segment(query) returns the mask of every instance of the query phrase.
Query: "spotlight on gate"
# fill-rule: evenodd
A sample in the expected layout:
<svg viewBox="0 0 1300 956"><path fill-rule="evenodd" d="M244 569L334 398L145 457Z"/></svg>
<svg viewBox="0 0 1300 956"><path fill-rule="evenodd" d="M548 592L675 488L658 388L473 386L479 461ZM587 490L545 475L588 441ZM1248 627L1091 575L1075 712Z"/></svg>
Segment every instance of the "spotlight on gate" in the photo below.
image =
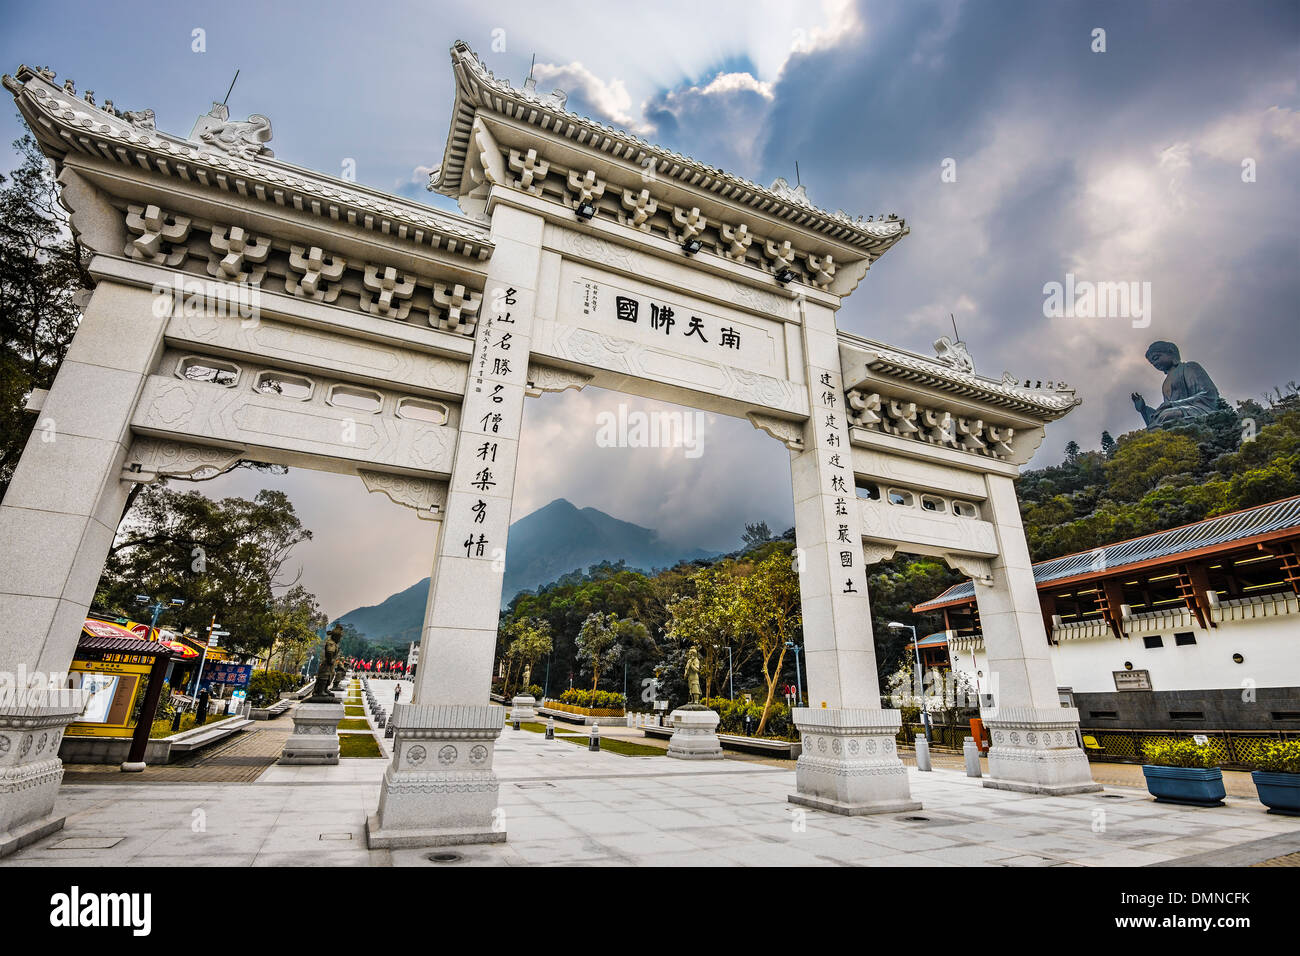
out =
<svg viewBox="0 0 1300 956"><path fill-rule="evenodd" d="M681 248L688 257L693 255L700 251L702 244L698 238L692 238L683 243Z"/></svg>
<svg viewBox="0 0 1300 956"><path fill-rule="evenodd" d="M587 221L593 218L596 212L594 204L589 201L582 201L575 209L576 216L581 220Z"/></svg>
<svg viewBox="0 0 1300 956"><path fill-rule="evenodd" d="M797 276L792 270L787 267L783 267L776 272L775 278L778 283L783 286L794 280Z"/></svg>

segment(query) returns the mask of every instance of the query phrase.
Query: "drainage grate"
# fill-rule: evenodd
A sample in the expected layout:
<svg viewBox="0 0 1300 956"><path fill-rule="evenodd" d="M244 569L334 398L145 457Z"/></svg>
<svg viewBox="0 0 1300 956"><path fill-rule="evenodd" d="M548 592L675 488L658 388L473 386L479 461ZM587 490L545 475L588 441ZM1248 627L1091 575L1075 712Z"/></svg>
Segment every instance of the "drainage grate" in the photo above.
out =
<svg viewBox="0 0 1300 956"><path fill-rule="evenodd" d="M349 841L353 839L353 834L350 832L333 832L331 833L323 833L318 836L318 840L331 840L338 841L347 840Z"/></svg>
<svg viewBox="0 0 1300 956"><path fill-rule="evenodd" d="M901 818L901 819L908 822L929 822L930 818L925 816L917 815L908 815Z"/></svg>
<svg viewBox="0 0 1300 956"><path fill-rule="evenodd" d="M1112 799L1121 800L1126 798L1123 795L1115 794L1101 794L1099 798L1106 799Z"/></svg>
<svg viewBox="0 0 1300 956"><path fill-rule="evenodd" d="M429 854L426 859L433 863L440 864L447 864L461 862L464 858L462 855L454 852L443 851Z"/></svg>
<svg viewBox="0 0 1300 956"><path fill-rule="evenodd" d="M514 785L520 789L531 789L548 788L546 787L554 788L555 784L548 782L531 782L527 783L518 783Z"/></svg>
<svg viewBox="0 0 1300 956"><path fill-rule="evenodd" d="M113 848L122 841L125 837L68 837L51 846L51 849L62 850L84 850L107 849Z"/></svg>

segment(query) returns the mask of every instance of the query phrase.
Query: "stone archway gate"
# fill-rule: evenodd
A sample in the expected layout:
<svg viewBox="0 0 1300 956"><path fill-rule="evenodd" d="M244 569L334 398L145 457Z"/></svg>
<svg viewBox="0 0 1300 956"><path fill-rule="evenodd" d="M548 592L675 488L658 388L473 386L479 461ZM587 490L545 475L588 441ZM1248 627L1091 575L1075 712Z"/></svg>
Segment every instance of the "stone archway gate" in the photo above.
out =
<svg viewBox="0 0 1300 956"><path fill-rule="evenodd" d="M984 713L994 735L988 785L1052 794L1094 788L1076 738L1077 712L1060 707L1012 481L1053 421L1077 403L1071 390L977 376L962 346L942 339L935 359L837 331L834 313L881 255L909 231L901 219L863 220L821 210L781 179L767 189L565 111L563 94L510 87L458 42L451 51L457 89L445 154L430 186L458 200L464 216L451 215L273 159L266 117L232 122L219 104L184 139L155 130L152 111L123 113L29 67L3 80L57 171L64 203L93 258L84 318L52 388L30 402L39 419L0 510L0 662L12 691L0 701L0 851L61 825L52 808L62 773L57 743L81 704L60 687L132 483L226 467L242 458L351 474L427 519L437 542L415 701L396 708L396 751L367 833L373 846L502 840L492 753L504 714L486 703L502 583L524 397L591 384L746 418L790 449L810 703L794 715L805 742L792 801L851 815L917 807L894 746L899 712L880 708L865 569L899 550L937 555L974 577L995 692Z"/></svg>

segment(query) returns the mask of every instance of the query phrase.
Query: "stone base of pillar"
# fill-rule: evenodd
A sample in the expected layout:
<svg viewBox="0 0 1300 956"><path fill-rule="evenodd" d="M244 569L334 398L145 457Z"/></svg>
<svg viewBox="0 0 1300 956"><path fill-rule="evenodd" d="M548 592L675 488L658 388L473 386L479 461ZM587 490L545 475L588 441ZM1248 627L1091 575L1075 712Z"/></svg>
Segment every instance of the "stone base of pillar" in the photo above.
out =
<svg viewBox="0 0 1300 956"><path fill-rule="evenodd" d="M284 746L278 763L289 765L333 765L339 762L340 745L338 727L346 712L341 704L313 703L302 703L293 710L294 729Z"/></svg>
<svg viewBox="0 0 1300 956"><path fill-rule="evenodd" d="M671 716L674 732L669 742L667 757L698 760L723 758L723 752L716 731L720 718L716 712L708 709L693 709L688 706L674 711Z"/></svg>
<svg viewBox="0 0 1300 956"><path fill-rule="evenodd" d="M982 713L982 718L991 735L991 746L988 754L989 776L983 783L984 787L1030 793L1057 795L1099 791L1103 788L1092 780L1087 757L1078 745L1078 711L1073 708L1013 708L991 709Z"/></svg>
<svg viewBox="0 0 1300 956"><path fill-rule="evenodd" d="M906 769L898 756L895 739L901 724L901 714L895 710L794 708L792 717L802 736L802 753L796 764L796 793L787 797L791 803L850 816L918 810L922 804L911 797Z"/></svg>
<svg viewBox="0 0 1300 956"><path fill-rule="evenodd" d="M510 722L521 721L533 721L538 716L535 709L536 699L530 695L520 695L512 698L512 705L509 717Z"/></svg>
<svg viewBox="0 0 1300 956"><path fill-rule="evenodd" d="M64 817L53 812L63 771L58 751L65 729L83 710L84 694L81 690L51 689L31 692L0 700L0 858L63 828Z"/></svg>
<svg viewBox="0 0 1300 956"><path fill-rule="evenodd" d="M406 705L394 707L394 757L384 776L378 810L367 819L366 835L369 848L433 847L506 841L504 819L498 808L498 782L492 767L495 743L504 728L504 709L494 705Z"/></svg>

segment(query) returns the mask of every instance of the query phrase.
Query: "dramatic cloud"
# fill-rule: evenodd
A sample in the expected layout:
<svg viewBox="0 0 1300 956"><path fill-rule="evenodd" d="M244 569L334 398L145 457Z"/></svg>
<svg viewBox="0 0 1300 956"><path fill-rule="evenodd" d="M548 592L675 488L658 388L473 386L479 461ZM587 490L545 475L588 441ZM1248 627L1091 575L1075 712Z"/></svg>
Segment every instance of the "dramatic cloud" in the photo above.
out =
<svg viewBox="0 0 1300 956"><path fill-rule="evenodd" d="M231 104L234 115L271 115L279 157L334 174L351 157L359 181L450 209L450 201L424 191L427 171L442 159L453 87L442 50L465 38L499 75L521 84L536 53L539 89L565 88L571 108L759 182L793 178L796 161L813 202L828 209L904 215L913 231L872 269L837 317L841 328L923 352L956 321L982 373L1071 381L1085 403L1049 432L1036 464L1057 461L1068 439L1095 448L1103 428L1118 435L1141 424L1127 397L1135 389L1155 398L1161 379L1141 357L1153 339L1170 339L1209 370L1228 399L1251 397L1297 377L1297 229L1300 206L1300 9L1293 3L971 2L779 3L633 4L594 12L589 4L482 4L448 25L446 15L415 3L397 7L378 31L369 11L308 19L272 8L227 5L229 23L257 16L264 29L228 33L211 24L206 56L189 52L190 12L155 12L126 31L122 14L88 4L76 11L80 32L19 6L0 45L9 67L35 56L130 108L154 107L160 128L184 132L243 67ZM719 550L735 547L742 523L762 518L780 532L791 522L787 452L744 421L706 415L702 456L660 449L597 447L596 416L606 410L675 411L671 406L589 389L527 401L515 518L560 496L660 530L672 541ZM282 483L319 537L301 551L305 579L333 613L381 599L429 572L425 523L350 479L293 471ZM1043 286L1071 275L1084 280L1150 282L1152 320L1045 318ZM212 483L210 492L252 494L263 480L246 474ZM345 48L358 69L330 69L320 52ZM141 83L137 63L147 60L164 82ZM1106 53L1092 52L1096 28L1106 30ZM945 159L955 163L956 180L944 182Z"/></svg>

